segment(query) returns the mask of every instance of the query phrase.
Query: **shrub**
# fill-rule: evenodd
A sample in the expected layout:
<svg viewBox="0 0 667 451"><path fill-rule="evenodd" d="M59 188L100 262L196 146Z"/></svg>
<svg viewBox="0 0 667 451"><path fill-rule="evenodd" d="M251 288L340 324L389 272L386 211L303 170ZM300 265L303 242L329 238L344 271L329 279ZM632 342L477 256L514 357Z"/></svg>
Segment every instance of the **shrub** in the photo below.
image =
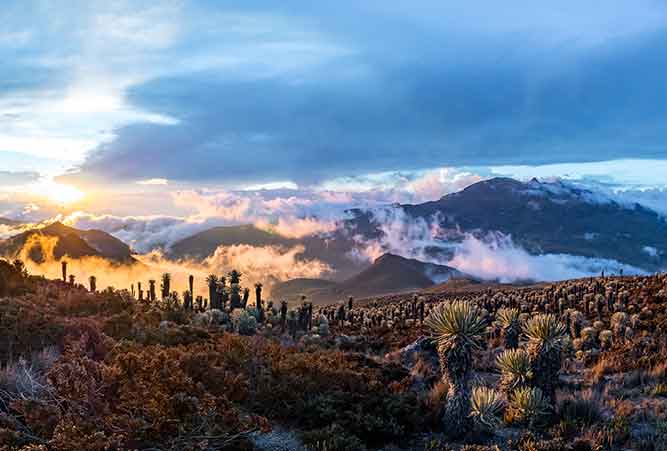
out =
<svg viewBox="0 0 667 451"><path fill-rule="evenodd" d="M471 399L471 416L475 424L481 432L492 432L500 426L502 422L501 420L504 407L504 402L497 391L483 386L473 388Z"/></svg>
<svg viewBox="0 0 667 451"><path fill-rule="evenodd" d="M249 336L255 334L257 329L257 321L256 317L243 310L238 319L238 330L239 334Z"/></svg>
<svg viewBox="0 0 667 451"><path fill-rule="evenodd" d="M472 367L472 351L481 348L482 339L486 331L486 321L480 309L472 303L461 301L454 301L439 305L426 319L425 324L435 333L441 365L443 369L443 379L450 385L444 415L445 424L448 434L453 437L459 437L467 433L470 427L470 403L468 386Z"/></svg>
<svg viewBox="0 0 667 451"><path fill-rule="evenodd" d="M540 314L529 319L524 329L524 333L529 342L527 349L531 364L535 385L540 388L543 393L548 399L553 400L558 379L558 375L561 365L561 352L566 338L566 328L554 315L546 314Z"/></svg>
<svg viewBox="0 0 667 451"><path fill-rule="evenodd" d="M667 397L667 384L665 383L660 383L655 385L651 391L652 396L657 397Z"/></svg>
<svg viewBox="0 0 667 451"><path fill-rule="evenodd" d="M590 426L600 421L602 417L598 404L593 400L574 397L573 398L563 400L558 407L558 414L561 420L569 424L577 426Z"/></svg>
<svg viewBox="0 0 667 451"><path fill-rule="evenodd" d="M501 376L500 385L506 393L511 393L514 389L527 386L532 378L532 369L528 354L524 349L510 349L503 352L496 357L496 364L501 372Z"/></svg>
<svg viewBox="0 0 667 451"><path fill-rule="evenodd" d="M329 335L330 333L329 323L325 320L326 321L320 321L319 325L317 327L317 331L319 336L325 337Z"/></svg>
<svg viewBox="0 0 667 451"><path fill-rule="evenodd" d="M317 451L364 451L366 448L363 442L357 437L351 434L336 423L328 427L304 433L303 436L303 442L306 446L308 450Z"/></svg>
<svg viewBox="0 0 667 451"><path fill-rule="evenodd" d="M39 372L22 357L18 362L12 364L8 364L0 369L0 390L7 392L11 396L15 396L22 399L36 399L45 389L45 382Z"/></svg>
<svg viewBox="0 0 667 451"><path fill-rule="evenodd" d="M526 425L532 429L542 425L551 413L551 408L547 399L539 388L522 387L516 390L511 394L509 405L509 411L510 421Z"/></svg>
<svg viewBox="0 0 667 451"><path fill-rule="evenodd" d="M245 335L253 335L256 331L257 322L256 317L252 315L245 309L237 308L232 311L230 319L234 329L238 332L243 326ZM253 324L254 326L254 332L253 329Z"/></svg>

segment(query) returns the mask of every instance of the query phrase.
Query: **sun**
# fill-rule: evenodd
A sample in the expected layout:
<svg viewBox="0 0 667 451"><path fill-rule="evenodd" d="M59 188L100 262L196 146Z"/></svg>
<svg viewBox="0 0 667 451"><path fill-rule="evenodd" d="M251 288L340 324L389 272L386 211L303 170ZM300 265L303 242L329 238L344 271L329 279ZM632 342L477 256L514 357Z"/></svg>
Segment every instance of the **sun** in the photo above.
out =
<svg viewBox="0 0 667 451"><path fill-rule="evenodd" d="M75 203L81 200L85 197L85 193L77 188L70 185L61 184L53 181L50 181L40 185L40 189L45 196L55 203L60 204L70 204Z"/></svg>

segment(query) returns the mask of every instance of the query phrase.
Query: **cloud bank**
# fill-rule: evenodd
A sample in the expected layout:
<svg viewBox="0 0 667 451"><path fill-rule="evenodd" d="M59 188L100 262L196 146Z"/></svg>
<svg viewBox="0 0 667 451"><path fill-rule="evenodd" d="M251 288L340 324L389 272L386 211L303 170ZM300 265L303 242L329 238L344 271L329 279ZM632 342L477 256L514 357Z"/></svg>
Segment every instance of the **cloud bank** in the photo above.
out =
<svg viewBox="0 0 667 451"><path fill-rule="evenodd" d="M140 282L144 290L148 290L149 280L156 280L158 289L162 274L169 273L172 278L172 289L181 293L188 287L188 279L191 274L195 277L195 293L208 298L208 289L205 281L208 274L225 275L234 268L243 274L243 286L252 287L256 282L266 285L265 293L270 294L271 286L277 282L303 277L312 278L325 277L332 271L326 264L315 259L305 260L298 257L304 250L299 246L288 248L269 246L262 247L243 245L221 246L209 257L202 261L181 260L177 261L166 259L160 251L153 251L149 253L135 256L140 263L132 265L117 265L103 258L95 257L71 258L65 255L60 259L54 258L54 250L58 241L58 237L33 236L26 243L19 256L24 261L29 272L54 279L61 279L61 261L68 261L68 273L75 276L76 282L87 286L90 276L96 276L98 289L109 287L130 289L133 284L137 290ZM44 261L38 264L27 257L34 246L39 246L43 251Z"/></svg>
<svg viewBox="0 0 667 451"><path fill-rule="evenodd" d="M377 240L358 239L359 246L352 252L351 258L364 259L370 262L387 252L432 263L454 267L460 271L484 280L495 280L505 283L520 281L551 281L600 275L602 271L608 274L645 274L644 270L614 260L594 258L564 254L549 254L533 255L513 242L512 237L498 233L489 233L483 236L477 236L473 234L441 229L435 217L430 220L408 218L401 209L387 208L370 212L383 234Z"/></svg>

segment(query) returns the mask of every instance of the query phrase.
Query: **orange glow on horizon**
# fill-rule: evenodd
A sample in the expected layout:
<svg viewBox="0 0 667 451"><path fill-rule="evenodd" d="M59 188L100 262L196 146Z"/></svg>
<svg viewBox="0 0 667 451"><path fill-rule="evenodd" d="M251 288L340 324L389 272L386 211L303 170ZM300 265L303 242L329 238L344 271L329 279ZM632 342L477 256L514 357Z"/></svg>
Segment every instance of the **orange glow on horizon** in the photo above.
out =
<svg viewBox="0 0 667 451"><path fill-rule="evenodd" d="M79 202L85 198L86 194L82 191L74 186L58 183L54 181L47 181L38 184L36 188L39 194L45 197L54 203L62 205L70 205Z"/></svg>

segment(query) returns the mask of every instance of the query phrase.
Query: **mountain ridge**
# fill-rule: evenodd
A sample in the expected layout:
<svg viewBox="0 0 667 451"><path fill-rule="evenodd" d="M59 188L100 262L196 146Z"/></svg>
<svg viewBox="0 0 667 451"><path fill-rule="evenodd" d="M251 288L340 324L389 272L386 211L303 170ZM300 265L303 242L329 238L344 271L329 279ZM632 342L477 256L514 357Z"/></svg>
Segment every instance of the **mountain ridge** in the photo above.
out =
<svg viewBox="0 0 667 451"><path fill-rule="evenodd" d="M65 256L72 258L95 257L101 257L120 264L132 264L138 262L132 255L130 247L122 241L103 231L94 229L88 230L81 230L68 226L56 221L44 227L27 230L4 240L0 241L0 255L15 258L21 253L33 237L54 237L58 239L53 251L53 258L60 259ZM41 241L27 251L27 256L32 260L39 263L43 262L46 256Z"/></svg>
<svg viewBox="0 0 667 451"><path fill-rule="evenodd" d="M621 204L610 198L600 194L562 182L541 182L533 179L526 183L502 176L475 183L458 192L446 195L437 200L416 204L403 204L398 207L410 218L437 223L443 232L453 236L471 233L477 236L498 232L511 237L513 241L531 254L536 255L548 253L578 255L586 257L615 260L647 270L654 271L667 267L667 222L657 212L637 204L631 205ZM357 215L370 215L361 222L377 228L369 234L381 233L379 225L369 213L358 212ZM652 255L646 251L647 247L658 250Z"/></svg>
<svg viewBox="0 0 667 451"><path fill-rule="evenodd" d="M282 282L272 289L272 294L293 301L297 300L301 294L305 295L309 300L319 304L341 300L351 296L357 298L364 298L381 295L423 290L454 278L469 278L471 277L449 266L423 262L415 259L411 259L389 253L385 253L379 257L367 268L355 275L341 282L336 283L319 279L305 279L312 287L305 287L301 284L296 284L292 281Z"/></svg>

